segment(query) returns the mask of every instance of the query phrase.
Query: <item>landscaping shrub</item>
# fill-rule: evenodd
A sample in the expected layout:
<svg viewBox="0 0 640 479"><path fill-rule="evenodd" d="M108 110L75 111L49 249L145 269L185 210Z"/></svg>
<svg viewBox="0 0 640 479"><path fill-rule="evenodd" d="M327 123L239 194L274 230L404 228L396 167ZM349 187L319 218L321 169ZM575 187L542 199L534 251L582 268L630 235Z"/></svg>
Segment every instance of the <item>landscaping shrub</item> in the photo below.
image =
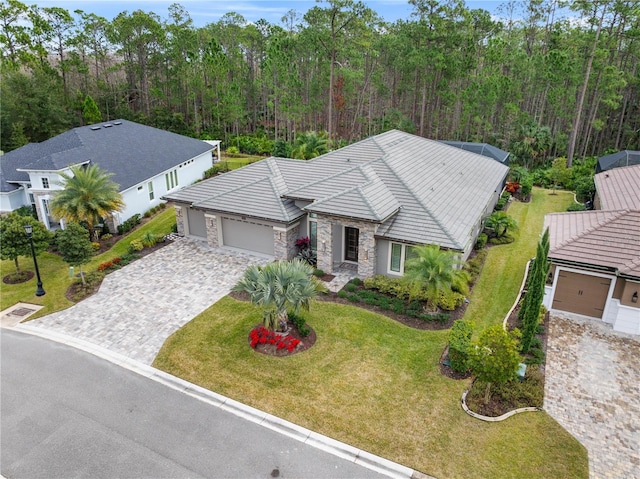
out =
<svg viewBox="0 0 640 479"><path fill-rule="evenodd" d="M403 314L405 311L405 306L403 301L397 298L394 298L391 302L391 310L398 314Z"/></svg>
<svg viewBox="0 0 640 479"><path fill-rule="evenodd" d="M147 232L143 236L141 240L144 247L150 247L154 246L157 242L157 238L155 234L151 232Z"/></svg>
<svg viewBox="0 0 640 479"><path fill-rule="evenodd" d="M235 146L231 146L229 147L228 147L226 152L231 155L235 154L239 154L240 152L239 148Z"/></svg>
<svg viewBox="0 0 640 479"><path fill-rule="evenodd" d="M452 369L457 372L465 372L468 368L467 362L468 358L468 351L470 346L474 325L472 322L463 320L456 320L449 334L449 357Z"/></svg>
<svg viewBox="0 0 640 479"><path fill-rule="evenodd" d="M474 249L478 250L482 250L485 246L487 242L488 238L487 234L483 233L481 233L480 235L479 233L477 240L475 244Z"/></svg>
<svg viewBox="0 0 640 479"><path fill-rule="evenodd" d="M513 243L515 241L514 237L508 234L498 237L494 237L490 239L489 238L489 243L493 244L494 245L500 245Z"/></svg>
<svg viewBox="0 0 640 479"><path fill-rule="evenodd" d="M349 282L355 285L359 285L362 284L362 280L361 279L356 277L357 278L354 278Z"/></svg>
<svg viewBox="0 0 640 479"><path fill-rule="evenodd" d="M471 259L467 261L463 267L463 269L469 273L471 282L475 282L481 271L487 256L488 252L487 250L481 250Z"/></svg>
<svg viewBox="0 0 640 479"><path fill-rule="evenodd" d="M337 294L338 297L341 298L346 299L348 295L346 291L342 290L340 290Z"/></svg>
<svg viewBox="0 0 640 479"><path fill-rule="evenodd" d="M435 321L442 324L446 323L450 318L450 313L422 313L417 316L417 318L426 321Z"/></svg>
<svg viewBox="0 0 640 479"><path fill-rule="evenodd" d="M356 289L356 285L355 285L351 283L347 283L344 288L347 292L354 292Z"/></svg>
<svg viewBox="0 0 640 479"><path fill-rule="evenodd" d="M110 260L102 263L98 266L97 270L101 272L104 271L108 271L116 269L119 269L122 261L122 257L117 257Z"/></svg>
<svg viewBox="0 0 640 479"><path fill-rule="evenodd" d="M520 194L522 199L527 198L531 193L533 186L533 178L529 175L528 175L522 180L520 188Z"/></svg>
<svg viewBox="0 0 640 479"><path fill-rule="evenodd" d="M357 294L353 293L347 295L347 299L352 302L357 303L361 302L360 301L360 297Z"/></svg>
<svg viewBox="0 0 640 479"><path fill-rule="evenodd" d="M288 317L290 322L295 325L299 332L302 337L306 337L310 334L311 330L306 324L305 319L301 316L292 312L288 312Z"/></svg>
<svg viewBox="0 0 640 479"><path fill-rule="evenodd" d="M137 239L130 242L128 249L129 252L139 252L143 250L144 249L144 245L142 241L142 240Z"/></svg>
<svg viewBox="0 0 640 479"><path fill-rule="evenodd" d="M448 311L452 311L463 304L465 296L460 293L453 291L449 289L442 289L440 293L438 301L438 306L442 309Z"/></svg>
<svg viewBox="0 0 640 479"><path fill-rule="evenodd" d="M174 222L171 227L171 232L174 233L178 233L177 223Z"/></svg>
<svg viewBox="0 0 640 479"><path fill-rule="evenodd" d="M101 236L101 239L106 241L107 240L111 239L114 236L109 233L106 233Z"/></svg>
<svg viewBox="0 0 640 479"><path fill-rule="evenodd" d="M581 203L572 203L566 210L567 212L586 211L587 209L585 205Z"/></svg>
<svg viewBox="0 0 640 479"><path fill-rule="evenodd" d="M125 221L121 224L117 226L118 234L122 235L123 234L127 233L133 229L136 225L140 223L140 214L135 214L130 218Z"/></svg>
<svg viewBox="0 0 640 479"><path fill-rule="evenodd" d="M98 242L91 242L91 246L94 252L96 252L100 250L100 243Z"/></svg>
<svg viewBox="0 0 640 479"><path fill-rule="evenodd" d="M325 275L324 271L320 269L315 269L313 273L315 277L321 277Z"/></svg>

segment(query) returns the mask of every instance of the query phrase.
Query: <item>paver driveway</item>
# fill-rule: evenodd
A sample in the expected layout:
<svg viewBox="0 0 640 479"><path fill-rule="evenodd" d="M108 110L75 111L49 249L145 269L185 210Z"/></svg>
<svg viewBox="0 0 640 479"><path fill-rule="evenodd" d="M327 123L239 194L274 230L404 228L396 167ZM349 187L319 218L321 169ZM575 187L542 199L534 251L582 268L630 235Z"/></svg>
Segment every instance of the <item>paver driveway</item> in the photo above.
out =
<svg viewBox="0 0 640 479"><path fill-rule="evenodd" d="M98 293L65 310L30 321L27 325L52 330L91 342L147 364L151 364L167 337L205 309L227 294L250 264L266 264L269 259L222 249L213 249L199 241L183 238L106 276Z"/></svg>
<svg viewBox="0 0 640 479"><path fill-rule="evenodd" d="M590 478L639 479L640 472L640 338L615 333L603 323L551 316L547 357L544 409L588 449Z"/></svg>

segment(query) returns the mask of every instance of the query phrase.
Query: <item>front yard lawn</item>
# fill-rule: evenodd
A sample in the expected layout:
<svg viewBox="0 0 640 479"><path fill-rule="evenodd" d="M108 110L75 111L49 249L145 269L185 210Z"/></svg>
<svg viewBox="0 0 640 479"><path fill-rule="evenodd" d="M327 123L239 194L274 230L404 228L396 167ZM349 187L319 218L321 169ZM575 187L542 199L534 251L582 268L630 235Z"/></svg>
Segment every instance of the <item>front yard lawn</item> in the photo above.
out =
<svg viewBox="0 0 640 479"><path fill-rule="evenodd" d="M262 319L262 312L250 304L226 297L175 333L164 345L155 361L154 366L199 385L313 430L442 479L448 477L483 478L588 477L586 450L546 413L521 414L501 423L485 423L467 416L460 406L460 396L471 380L455 381L442 376L439 371L438 359L447 341L447 331L422 331L409 328L388 318L356 307L324 302L314 302L306 318L317 334L317 342L310 350L283 359L257 353L248 345L248 332Z"/></svg>
<svg viewBox="0 0 640 479"><path fill-rule="evenodd" d="M262 313L252 305L227 297L214 305L169 338L155 360L154 366L199 385L331 437L440 478L545 478L549 477L588 478L587 451L547 413L523 413L500 423L487 423L471 418L460 408L460 397L472 380L454 381L439 373L439 358L447 342L448 331L428 331L412 329L381 315L352 306L316 301L306 319L317 335L317 343L305 352L284 358L271 357L256 353L248 344L248 332L261 321ZM501 322L514 301L522 279L526 262L533 255L545 213L564 210L571 201L570 193L551 195L548 190L534 189L532 203L513 203L508 211L520 224L514 244L492 247L479 280L475 287L465 317L476 321L476 330Z"/></svg>

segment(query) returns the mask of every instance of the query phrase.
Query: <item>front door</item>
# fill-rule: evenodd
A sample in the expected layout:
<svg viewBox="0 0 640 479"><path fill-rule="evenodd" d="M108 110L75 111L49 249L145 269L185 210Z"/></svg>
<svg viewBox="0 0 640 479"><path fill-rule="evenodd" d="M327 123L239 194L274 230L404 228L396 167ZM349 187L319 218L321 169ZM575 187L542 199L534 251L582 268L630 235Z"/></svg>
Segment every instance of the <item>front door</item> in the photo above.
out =
<svg viewBox="0 0 640 479"><path fill-rule="evenodd" d="M345 227L345 252L344 257L346 261L351 261L358 262L358 253L359 231L357 228Z"/></svg>

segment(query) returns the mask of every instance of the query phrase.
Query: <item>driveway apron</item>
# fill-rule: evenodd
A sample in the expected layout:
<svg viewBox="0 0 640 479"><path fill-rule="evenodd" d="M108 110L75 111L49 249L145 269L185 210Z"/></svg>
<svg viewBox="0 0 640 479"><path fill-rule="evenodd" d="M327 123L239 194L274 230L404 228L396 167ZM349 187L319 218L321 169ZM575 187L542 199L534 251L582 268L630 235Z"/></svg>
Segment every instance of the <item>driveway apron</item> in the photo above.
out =
<svg viewBox="0 0 640 479"><path fill-rule="evenodd" d="M544 409L587 448L589 456L590 478L611 478L640 479L640 370L640 338L613 332L606 324L590 320L552 316L550 323L545 386Z"/></svg>
<svg viewBox="0 0 640 479"><path fill-rule="evenodd" d="M250 264L266 264L270 259L223 249L212 249L203 242L182 237L171 244L124 267L107 275L96 294L65 310L30 321L28 325L55 331L88 341L147 364L151 364L166 339L175 331L227 294Z"/></svg>

